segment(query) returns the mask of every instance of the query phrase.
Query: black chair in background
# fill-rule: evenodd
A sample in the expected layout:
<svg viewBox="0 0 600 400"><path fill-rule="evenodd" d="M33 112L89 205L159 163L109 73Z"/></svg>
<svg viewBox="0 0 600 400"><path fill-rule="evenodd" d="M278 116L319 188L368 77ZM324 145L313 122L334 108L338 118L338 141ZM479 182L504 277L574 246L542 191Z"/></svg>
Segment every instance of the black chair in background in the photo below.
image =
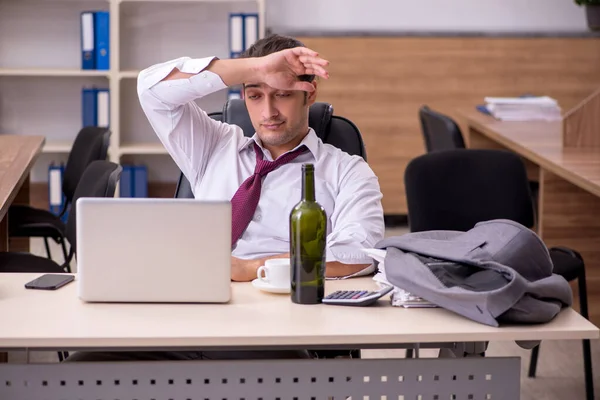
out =
<svg viewBox="0 0 600 400"><path fill-rule="evenodd" d="M106 128L92 127L85 127L77 134L66 163L61 190L65 200L62 210L58 216L45 209L39 209L24 205L14 205L9 208L9 237L43 237L48 259L52 259L48 239L53 239L56 243L61 244L64 258L68 257L65 241L65 225L61 219L69 208L72 202L76 188L86 168L95 160L106 160L111 131ZM70 265L65 263L65 270L70 273Z"/></svg>
<svg viewBox="0 0 600 400"><path fill-rule="evenodd" d="M333 108L331 104L322 102L316 102L310 107L309 114L309 126L314 129L318 137L324 142L332 145L352 155L357 155L361 157L365 160L367 159L365 147L360 132L354 123L344 117L333 115ZM239 126L243 130L245 137L251 137L256 133L243 100L239 99L231 99L226 102L221 112L210 113L209 116L215 120ZM189 182L181 173L176 188L175 197L180 198L192 198L193 194Z"/></svg>
<svg viewBox="0 0 600 400"><path fill-rule="evenodd" d="M0 273L64 273L66 268L72 260L76 253L76 207L72 207L69 213L64 233L70 245L70 250L63 264L59 265L51 259L23 252L0 252ZM119 165L108 161L98 160L89 164L83 173L72 198L72 202L74 206L79 198L88 197L113 197L123 168ZM59 361L63 361L68 356L68 352L58 352Z"/></svg>
<svg viewBox="0 0 600 400"><path fill-rule="evenodd" d="M426 150L428 153L438 151L466 148L462 131L456 122L450 117L431 109L428 105L423 105L419 110L419 118ZM531 191L534 202L536 206L539 190L539 183L535 181L529 181ZM534 212L537 213L537 208L534 208Z"/></svg>
<svg viewBox="0 0 600 400"><path fill-rule="evenodd" d="M445 115L435 111L424 105L419 110L419 118L426 150L428 152L457 149L466 147L462 133L459 127L453 119Z"/></svg>
<svg viewBox="0 0 600 400"><path fill-rule="evenodd" d="M407 200L409 225L411 232L434 230L468 231L478 222L496 219L509 219L531 228L534 224L534 209L525 167L519 156L507 151L493 150L458 149L429 153L418 157L410 161L405 171L405 184ZM588 320L588 310L585 268L583 260L577 252L571 249L560 247L549 248L555 273L562 276L568 281L578 280L580 311L582 316ZM585 380L587 399L593 400L593 381L590 344L589 340L583 340L583 352ZM540 345L533 348L529 369L529 377L535 377Z"/></svg>
<svg viewBox="0 0 600 400"><path fill-rule="evenodd" d="M0 273L7 272L54 273L64 273L66 264L72 260L76 252L76 207L72 207L69 213L65 229L65 237L70 245L70 251L64 264L60 265L51 259L34 255L30 253L22 252L0 252ZM115 192L116 186L121 174L122 168L120 165L107 161L97 160L90 163L83 173L72 198L73 206L78 199L84 197L113 197Z"/></svg>

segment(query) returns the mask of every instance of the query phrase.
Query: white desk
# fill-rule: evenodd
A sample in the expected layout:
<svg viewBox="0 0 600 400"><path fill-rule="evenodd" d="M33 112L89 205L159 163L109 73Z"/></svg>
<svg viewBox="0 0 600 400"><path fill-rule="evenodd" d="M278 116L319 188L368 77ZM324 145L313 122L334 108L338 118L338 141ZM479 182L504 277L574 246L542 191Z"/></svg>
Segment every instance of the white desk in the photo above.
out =
<svg viewBox="0 0 600 400"><path fill-rule="evenodd" d="M441 309L407 309L392 307L387 299L380 300L381 305L361 308L321 305L304 306L293 304L288 296L264 293L245 283L233 283L233 301L227 304L90 304L81 302L76 295L76 282L55 291L26 290L23 285L39 274L0 274L0 312L3 322L0 332L0 349L89 349L242 349L303 348L393 348L403 343L480 342L500 340L545 340L599 338L599 330L571 309L566 309L548 324L532 326L509 326L494 329ZM282 393L295 393L299 390L317 390L316 398L337 393L374 395L385 382L364 382L365 372L386 378L383 395L392 396L430 393L458 394L495 393L493 399L508 397L507 382L515 383L518 394L519 380L519 358L472 358L459 359L228 361L175 362L90 364L68 363L50 365L0 366L0 372L17 380L25 373L33 381L70 379L64 386L46 385L46 398L60 398L62 390L99 390L95 385L80 387L71 383L74 375L86 378L81 381L115 380L106 376L117 373L125 379L161 380L169 388L167 375L185 383L184 376L212 377L211 383L225 378L214 370L215 362L235 376L247 376L251 380L259 372L266 380L278 376L308 377L315 374L321 377L336 372L337 378L319 387L315 381L296 389L286 386ZM370 277L343 281L327 281L326 293L341 289L376 287ZM111 385L111 399L144 397L144 384L128 385L126 395L117 390L125 390L123 385ZM0 378L0 398L15 394L18 386L25 391L28 387L14 383L7 387ZM170 398L234 399L217 393L214 397L185 397L179 392ZM504 382L473 379L492 374ZM386 372L393 371L395 387L388 384ZM462 378L443 381L440 376L455 376L460 374ZM264 385L252 389L272 393ZM218 390L204 382L205 390ZM235 390L249 390L249 386L241 386ZM51 387L56 397L48 396ZM148 383L148 390L157 389ZM280 398L303 397L286 395ZM108 390L105 382L101 390Z"/></svg>

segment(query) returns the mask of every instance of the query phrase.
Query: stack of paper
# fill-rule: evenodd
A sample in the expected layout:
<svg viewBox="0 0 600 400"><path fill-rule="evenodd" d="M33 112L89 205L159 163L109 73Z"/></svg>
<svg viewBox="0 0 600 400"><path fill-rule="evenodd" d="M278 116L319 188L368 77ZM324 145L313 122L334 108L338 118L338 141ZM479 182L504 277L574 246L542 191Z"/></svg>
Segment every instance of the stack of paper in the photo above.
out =
<svg viewBox="0 0 600 400"><path fill-rule="evenodd" d="M385 270L385 262L386 250L376 249L362 249L365 253L378 262L378 271L373 278L380 286L394 286L391 296L391 304L394 306L409 308L437 307L438 306L424 299L414 295L390 283L387 278Z"/></svg>
<svg viewBox="0 0 600 400"><path fill-rule="evenodd" d="M551 121L556 121L561 119L561 110L556 100L547 96L539 97L518 97L514 98L506 97L485 97L485 106L492 116L500 120L507 121L530 121L534 120Z"/></svg>

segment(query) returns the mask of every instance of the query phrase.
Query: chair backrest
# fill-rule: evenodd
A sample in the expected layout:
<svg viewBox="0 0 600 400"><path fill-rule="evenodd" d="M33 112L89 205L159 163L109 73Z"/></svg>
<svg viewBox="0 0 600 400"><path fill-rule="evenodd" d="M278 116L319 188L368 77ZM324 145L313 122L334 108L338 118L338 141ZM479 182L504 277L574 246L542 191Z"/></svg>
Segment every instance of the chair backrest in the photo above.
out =
<svg viewBox="0 0 600 400"><path fill-rule="evenodd" d="M519 156L507 151L495 150L457 149L430 153L419 156L409 162L405 171L405 187L407 199L409 227L412 232L432 230L447 230L466 231L472 228L478 222L495 219L509 219L528 227L534 227L534 210L525 167Z"/></svg>
<svg viewBox="0 0 600 400"><path fill-rule="evenodd" d="M445 115L435 111L424 105L419 110L419 117L424 141L427 152L456 149L466 147L464 141L462 133L459 127L453 119Z"/></svg>
<svg viewBox="0 0 600 400"><path fill-rule="evenodd" d="M107 156L111 132L108 128L103 128L92 126L81 128L77 135L70 151L65 168L64 173L62 188L66 200L65 206L72 203L73 197L79 182L83 173L90 164L92 162L96 160L105 160Z"/></svg>
<svg viewBox="0 0 600 400"><path fill-rule="evenodd" d="M191 185L183 173L180 173L176 186L174 198L194 198L193 189L192 191Z"/></svg>
<svg viewBox="0 0 600 400"><path fill-rule="evenodd" d="M121 166L115 163L104 160L95 160L88 165L83 172L79 183L75 191L66 226L66 236L71 246L72 251L76 249L76 203L79 198L88 197L114 197L117 183L120 178L122 170Z"/></svg>
<svg viewBox="0 0 600 400"><path fill-rule="evenodd" d="M352 155L356 155L360 156L365 160L367 159L365 147L359 130L356 125L346 118L339 116L333 115L333 108L331 104L322 102L317 102L310 106L309 115L309 126L314 129L318 137L324 142L332 145ZM221 112L215 112L208 115L216 120L239 126L243 131L245 136L250 137L255 134L255 130L253 126L244 101L240 99L231 99L226 102ZM182 198L189 198L193 197L192 190L188 181L181 173L176 188L175 197Z"/></svg>

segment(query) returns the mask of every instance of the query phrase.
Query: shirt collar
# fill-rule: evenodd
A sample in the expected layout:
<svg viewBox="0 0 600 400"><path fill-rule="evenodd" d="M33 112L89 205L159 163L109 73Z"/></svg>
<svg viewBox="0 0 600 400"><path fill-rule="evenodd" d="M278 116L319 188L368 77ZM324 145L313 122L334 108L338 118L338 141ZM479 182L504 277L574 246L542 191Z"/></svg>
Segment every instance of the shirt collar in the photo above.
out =
<svg viewBox="0 0 600 400"><path fill-rule="evenodd" d="M289 151L292 151L303 145L305 145L312 154L316 161L318 160L319 152L319 144L320 140L316 134L313 128L309 128L309 132L303 139L301 143L295 148ZM264 151L261 140L256 133L251 137L249 138L241 144L239 148L239 152L246 149L254 143L255 143Z"/></svg>

